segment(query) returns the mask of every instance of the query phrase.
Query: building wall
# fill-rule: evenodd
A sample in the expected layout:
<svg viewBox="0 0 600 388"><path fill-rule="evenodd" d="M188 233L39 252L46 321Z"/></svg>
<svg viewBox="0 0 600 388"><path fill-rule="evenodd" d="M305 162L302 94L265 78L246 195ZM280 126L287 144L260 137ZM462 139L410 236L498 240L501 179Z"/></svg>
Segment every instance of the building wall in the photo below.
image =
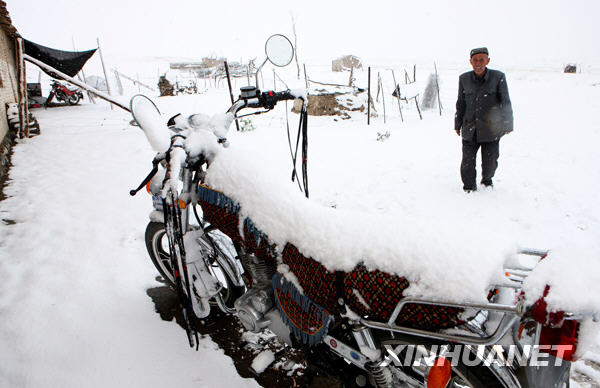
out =
<svg viewBox="0 0 600 388"><path fill-rule="evenodd" d="M6 104L18 102L18 90L16 57L15 53L14 40L2 29L0 29L0 141L4 138L8 130L8 122L6 118Z"/></svg>

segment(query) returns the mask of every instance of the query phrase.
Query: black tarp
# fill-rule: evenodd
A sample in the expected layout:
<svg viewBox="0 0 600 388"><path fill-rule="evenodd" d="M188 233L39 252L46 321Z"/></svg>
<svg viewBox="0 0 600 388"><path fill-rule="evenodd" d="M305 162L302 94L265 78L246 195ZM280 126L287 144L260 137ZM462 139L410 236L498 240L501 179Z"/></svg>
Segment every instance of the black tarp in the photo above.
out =
<svg viewBox="0 0 600 388"><path fill-rule="evenodd" d="M72 77L76 75L82 68L89 58L94 54L97 49L78 52L57 50L34 43L23 38L24 44L24 52L28 55ZM44 69L41 69L53 78L62 78L55 74Z"/></svg>

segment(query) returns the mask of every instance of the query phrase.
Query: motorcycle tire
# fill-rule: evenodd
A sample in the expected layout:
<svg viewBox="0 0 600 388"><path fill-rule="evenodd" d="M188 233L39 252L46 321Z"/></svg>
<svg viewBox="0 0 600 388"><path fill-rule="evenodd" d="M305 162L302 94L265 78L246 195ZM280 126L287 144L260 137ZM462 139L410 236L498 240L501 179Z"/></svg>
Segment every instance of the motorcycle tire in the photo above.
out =
<svg viewBox="0 0 600 388"><path fill-rule="evenodd" d="M171 288L175 289L175 286L168 245L165 227L163 223L155 222L150 222L147 226L145 233L145 242L151 260L161 276L164 280ZM222 295L223 301L228 308L232 308L236 299L242 295L245 290L244 287L237 287L225 272L220 269L216 263L211 270L221 271L217 275L223 286ZM211 243L204 238L200 242L204 244L207 249L213 249ZM217 248L217 254L223 254Z"/></svg>
<svg viewBox="0 0 600 388"><path fill-rule="evenodd" d="M48 97L47 98L45 102L45 106L49 106L51 103L51 102L55 96L55 94L54 92L50 92Z"/></svg>
<svg viewBox="0 0 600 388"><path fill-rule="evenodd" d="M69 105L76 105L79 103L80 99L80 95L76 93L68 97L67 101Z"/></svg>

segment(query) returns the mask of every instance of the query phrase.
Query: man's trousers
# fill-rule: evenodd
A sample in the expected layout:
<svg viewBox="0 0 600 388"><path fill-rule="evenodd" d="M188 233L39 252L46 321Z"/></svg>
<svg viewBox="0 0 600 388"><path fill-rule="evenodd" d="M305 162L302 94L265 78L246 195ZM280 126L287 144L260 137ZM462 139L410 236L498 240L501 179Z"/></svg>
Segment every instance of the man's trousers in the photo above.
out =
<svg viewBox="0 0 600 388"><path fill-rule="evenodd" d="M481 146L482 164L482 184L488 186L492 186L492 179L498 166L499 150L499 140L491 142L479 143L462 140L462 152L461 175L464 190L476 190L477 187L476 182L477 175L476 168L476 154Z"/></svg>

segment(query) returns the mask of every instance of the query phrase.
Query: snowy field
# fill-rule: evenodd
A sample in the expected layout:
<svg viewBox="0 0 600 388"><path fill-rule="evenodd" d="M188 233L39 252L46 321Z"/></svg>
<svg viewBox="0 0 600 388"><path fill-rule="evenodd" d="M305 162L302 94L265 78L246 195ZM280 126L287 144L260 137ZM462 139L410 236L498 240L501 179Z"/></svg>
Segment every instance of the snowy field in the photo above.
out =
<svg viewBox="0 0 600 388"><path fill-rule="evenodd" d="M32 111L41 123L42 136L20 141L14 150L11 179L4 193L9 197L0 203L0 350L0 387L95 387L118 386L144 387L255 386L255 381L239 378L231 361L208 339L203 339L199 353L188 349L184 332L173 322L162 322L145 290L155 286L156 273L146 255L144 233L152 200L144 193L132 198L128 194L150 170L153 153L139 129L128 125L131 118L126 112L100 104ZM433 255L443 264L464 252L481 252L481 266L452 270L475 279L490 259L485 254L500 246L544 248L556 253L542 270L562 288L556 304L577 309L600 308L594 298L600 291L600 205L596 198L600 180L600 160L597 149L600 139L600 74L565 75L559 72L505 69L515 114L515 131L501 140L501 154L494 189L465 194L459 177L461 144L453 129L455 95L459 69L441 70L443 116L434 110L424 112L421 122L414 107L404 105L404 123L389 92L386 97L387 124L383 122L381 101L377 103L378 115L367 127L365 114L356 114L349 120L334 120L329 117L309 117L309 185L312 202L365 216L367 227L376 229L373 219L399 226L400 240L410 235L415 254ZM251 118L256 130L230 134L231 149L253 160L259 168L253 172L269 189L289 184L291 169L287 140L284 103L271 113ZM165 116L182 112L217 113L228 108L229 96L225 89L211 89L200 95L156 99ZM600 344L596 338L582 361L575 364L573 386L587 387L600 385ZM295 133L298 116L289 113L291 130ZM377 142L377 133L389 132L389 139ZM365 84L364 74L358 74L358 83Z"/></svg>

